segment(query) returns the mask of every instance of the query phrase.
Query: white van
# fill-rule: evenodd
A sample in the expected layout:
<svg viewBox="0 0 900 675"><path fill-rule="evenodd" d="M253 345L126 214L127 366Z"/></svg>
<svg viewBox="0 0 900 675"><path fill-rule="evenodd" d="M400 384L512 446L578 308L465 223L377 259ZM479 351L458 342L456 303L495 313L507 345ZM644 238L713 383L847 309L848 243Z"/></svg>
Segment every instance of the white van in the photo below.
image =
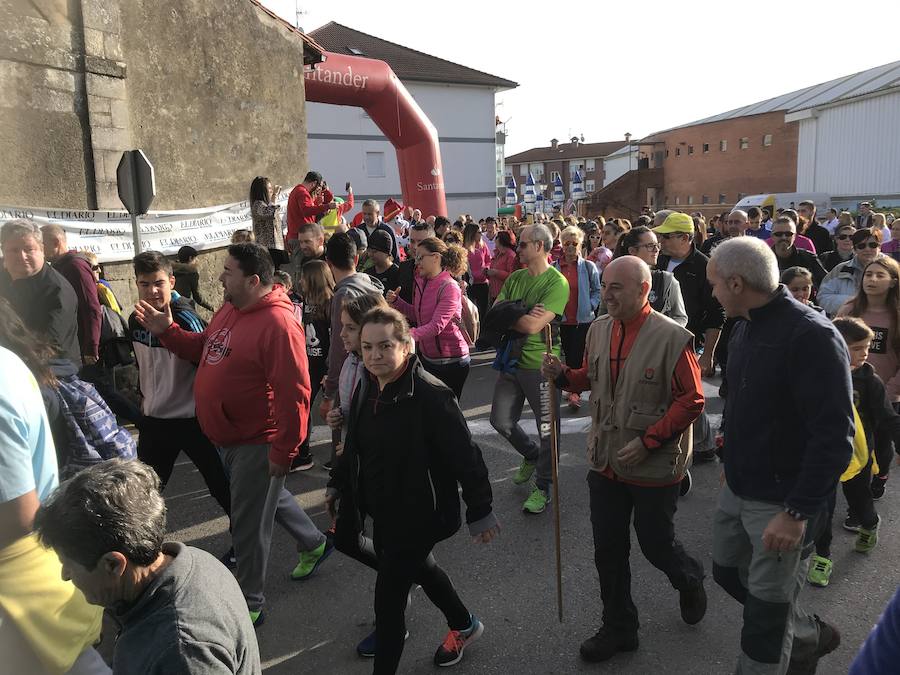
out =
<svg viewBox="0 0 900 675"><path fill-rule="evenodd" d="M831 206L831 198L829 194L823 193L778 193L751 195L743 198L735 205L735 209L746 211L749 207L756 206L762 208L769 207L774 219L776 209L792 209L797 210L802 201L811 201L816 205L817 217L825 217Z"/></svg>

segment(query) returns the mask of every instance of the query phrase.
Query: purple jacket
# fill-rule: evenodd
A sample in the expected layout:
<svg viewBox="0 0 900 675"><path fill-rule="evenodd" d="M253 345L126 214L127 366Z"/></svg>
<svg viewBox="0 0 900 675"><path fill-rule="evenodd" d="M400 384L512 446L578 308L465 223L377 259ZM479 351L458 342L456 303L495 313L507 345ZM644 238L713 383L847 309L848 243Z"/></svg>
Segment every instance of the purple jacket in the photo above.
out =
<svg viewBox="0 0 900 675"><path fill-rule="evenodd" d="M443 271L431 280L416 275L414 282L414 293L412 306L398 297L393 306L418 326L410 330L411 334L416 343L417 353L429 360L469 357L469 349L460 327L462 294L459 286L448 271Z"/></svg>

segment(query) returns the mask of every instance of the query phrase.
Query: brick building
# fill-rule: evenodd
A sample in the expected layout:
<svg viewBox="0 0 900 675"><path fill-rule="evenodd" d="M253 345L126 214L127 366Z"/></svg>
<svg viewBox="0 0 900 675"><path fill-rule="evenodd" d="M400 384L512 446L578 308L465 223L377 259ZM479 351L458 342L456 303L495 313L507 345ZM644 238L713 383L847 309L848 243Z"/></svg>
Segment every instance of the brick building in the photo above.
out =
<svg viewBox="0 0 900 675"><path fill-rule="evenodd" d="M571 194L571 180L575 170L580 171L584 182L583 189L589 194L603 187L605 178L603 158L619 149L625 144L622 140L596 143L585 143L577 137L573 137L569 143L561 143L552 138L550 146L533 148L505 158L505 178L514 177L518 187L518 195L522 197L522 187L530 172L533 174L538 192L541 184L546 186L543 193L548 199L551 195L553 182L558 174L561 179L567 196Z"/></svg>
<svg viewBox="0 0 900 675"><path fill-rule="evenodd" d="M794 191L827 188L834 197L845 198L849 204L867 194L890 197L899 191L887 185L898 170L887 170L895 153L897 123L893 108L885 103L898 90L899 61L849 75L656 133L635 142L639 153L637 167L605 185L593 194L588 206L589 214L635 218L644 204L656 210L670 208L689 212L698 211L707 215L729 209L745 195ZM847 108L850 103L864 112L851 123L831 124L837 130L828 137L827 149L812 131L816 115L808 112ZM816 175L814 157L827 155L830 163L817 172L823 175L826 170L839 177L830 182L808 178ZM848 172L844 158L855 155L871 158ZM872 176L851 186L845 176L858 175L868 165ZM869 140L864 153L852 151L861 133ZM801 122L809 128L805 137L801 137ZM798 184L798 164L804 172Z"/></svg>

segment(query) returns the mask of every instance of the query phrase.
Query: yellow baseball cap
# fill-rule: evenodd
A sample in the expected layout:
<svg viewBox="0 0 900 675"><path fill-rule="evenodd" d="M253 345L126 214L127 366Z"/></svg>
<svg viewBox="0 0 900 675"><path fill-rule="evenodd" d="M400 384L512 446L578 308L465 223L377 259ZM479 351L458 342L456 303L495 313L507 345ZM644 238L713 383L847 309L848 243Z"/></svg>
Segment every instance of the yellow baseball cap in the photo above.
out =
<svg viewBox="0 0 900 675"><path fill-rule="evenodd" d="M694 228L692 217L684 213L677 212L669 214L662 224L652 230L657 234L680 233L684 233L693 234Z"/></svg>

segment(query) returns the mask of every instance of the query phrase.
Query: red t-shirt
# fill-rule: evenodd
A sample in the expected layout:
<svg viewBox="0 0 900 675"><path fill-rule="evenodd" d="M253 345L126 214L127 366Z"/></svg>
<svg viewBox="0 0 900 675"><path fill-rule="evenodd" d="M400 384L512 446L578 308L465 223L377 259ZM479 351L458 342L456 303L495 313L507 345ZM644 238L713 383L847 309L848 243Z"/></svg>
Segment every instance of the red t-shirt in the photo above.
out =
<svg viewBox="0 0 900 675"><path fill-rule="evenodd" d="M569 286L569 298L564 311L564 325L573 325L577 324L578 296L578 271L577 260L573 263L567 263L563 257L559 262L561 271L568 282Z"/></svg>

